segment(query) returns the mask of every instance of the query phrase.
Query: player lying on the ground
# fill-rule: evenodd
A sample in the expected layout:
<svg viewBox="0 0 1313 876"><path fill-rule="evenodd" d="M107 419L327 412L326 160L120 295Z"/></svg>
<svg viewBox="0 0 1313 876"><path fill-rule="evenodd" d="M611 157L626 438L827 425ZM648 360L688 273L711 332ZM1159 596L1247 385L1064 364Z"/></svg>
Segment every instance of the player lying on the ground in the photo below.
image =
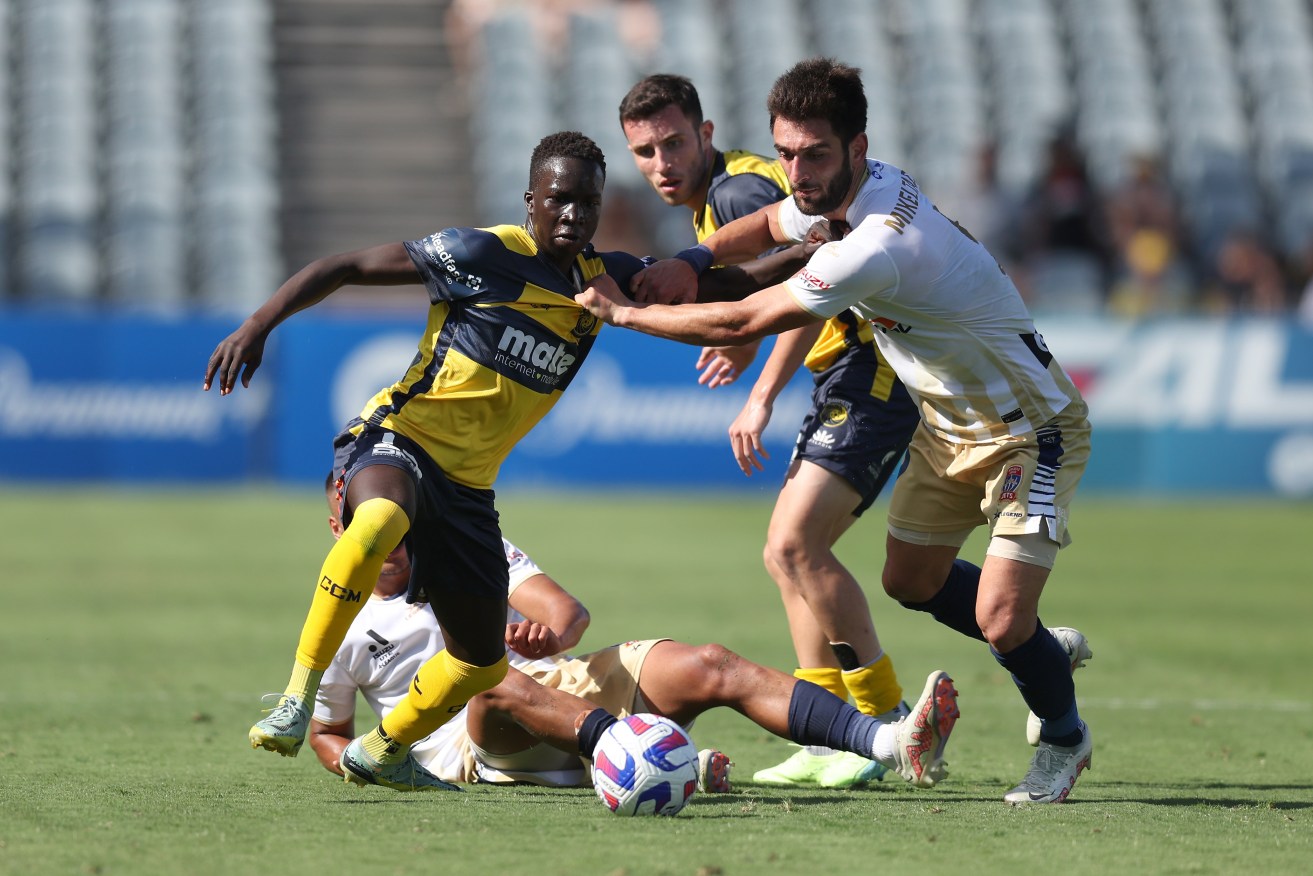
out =
<svg viewBox="0 0 1313 876"><path fill-rule="evenodd" d="M719 706L732 707L768 731L802 744L821 744L869 757L917 786L930 787L946 775L943 750L958 715L952 680L942 671L932 672L910 716L895 724L880 724L817 686L751 662L719 645L694 646L667 640L628 642L574 658L556 653L577 641L588 619L581 605L512 545L506 544L511 584L507 636L512 669L501 684L473 699L465 710L413 749L416 767L444 781L525 782L563 787L589 783L585 762L612 716L654 711L687 726L703 711ZM340 755L353 738L356 691L360 691L380 717L404 697L416 667L442 648L441 633L428 606L404 602L410 567L403 548L390 555L370 600L354 621L318 692L309 742L325 767L341 775ZM710 790L728 790L727 758L713 751L702 756L701 775ZM336 489L328 488L334 533L339 534ZM433 787L433 776L423 775L410 788Z"/></svg>

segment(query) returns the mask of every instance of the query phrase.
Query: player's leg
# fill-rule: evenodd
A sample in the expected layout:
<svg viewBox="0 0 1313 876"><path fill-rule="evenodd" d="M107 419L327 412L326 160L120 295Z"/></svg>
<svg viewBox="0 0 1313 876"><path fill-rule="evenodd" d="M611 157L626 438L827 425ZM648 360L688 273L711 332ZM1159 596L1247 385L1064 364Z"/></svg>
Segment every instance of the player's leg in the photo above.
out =
<svg viewBox="0 0 1313 876"><path fill-rule="evenodd" d="M875 716L897 708L903 696L890 660L880 644L864 592L853 574L840 562L832 549L840 536L857 520L852 513L862 498L846 480L820 466L802 459L796 465L779 496L768 533L768 549L774 561L805 599L844 674L844 685L862 711Z"/></svg>
<svg viewBox="0 0 1313 876"><path fill-rule="evenodd" d="M581 714L589 712L596 707L594 703L554 687L541 684L518 670L511 669L502 683L470 700L466 719L469 736L478 749L494 754L505 755L523 751L541 742L545 742L565 752L578 753L576 724Z"/></svg>
<svg viewBox="0 0 1313 876"><path fill-rule="evenodd" d="M871 715L890 714L900 706L902 695L891 661L880 646L861 586L833 552L834 544L856 519L852 510L862 504L862 497L849 482L812 461L794 460L780 494L769 527L765 555L766 565L782 594L799 664L794 676L817 684L846 701L851 693L859 709ZM820 745L803 748L782 762L754 774L755 781L779 784L818 784L829 787L849 787L879 778L884 770L868 760Z"/></svg>
<svg viewBox="0 0 1313 876"><path fill-rule="evenodd" d="M427 465L421 482L423 494L413 541L411 598L427 600L438 619L447 648L425 662L416 674L405 696L373 731L350 743L341 760L349 781L383 784L402 790L450 786L414 780L418 766L409 752L411 746L435 731L463 709L471 697L500 683L508 668L504 642L507 604L508 572L491 491L473 489L450 482L436 465Z"/></svg>
<svg viewBox="0 0 1313 876"><path fill-rule="evenodd" d="M378 433L357 438L343 468L354 463L356 467L348 469L342 513L345 530L333 545L320 570L310 607L300 635L291 676L275 710L252 727L248 734L252 747L275 751L286 756L296 756L307 733L314 697L323 673L345 637L348 628L371 593L387 556L402 542L415 513L415 487L410 471L388 464L355 463L378 437Z"/></svg>
<svg viewBox="0 0 1313 876"><path fill-rule="evenodd" d="M882 582L886 593L908 608L929 613L942 624L974 639L985 640L975 617L981 568L958 558L959 551L975 527L987 522L980 508L982 485L944 476L955 460L954 449L920 426L908 449L908 462L893 489L888 516L888 531Z"/></svg>
<svg viewBox="0 0 1313 876"><path fill-rule="evenodd" d="M957 716L956 693L949 678L942 672L932 673L912 714L893 724L878 721L815 685L752 662L718 644L695 646L664 640L653 646L639 673L639 694L651 709L685 725L709 708L730 707L771 733L804 745L823 745L864 758L875 759L919 785L929 786L944 776L943 749Z"/></svg>

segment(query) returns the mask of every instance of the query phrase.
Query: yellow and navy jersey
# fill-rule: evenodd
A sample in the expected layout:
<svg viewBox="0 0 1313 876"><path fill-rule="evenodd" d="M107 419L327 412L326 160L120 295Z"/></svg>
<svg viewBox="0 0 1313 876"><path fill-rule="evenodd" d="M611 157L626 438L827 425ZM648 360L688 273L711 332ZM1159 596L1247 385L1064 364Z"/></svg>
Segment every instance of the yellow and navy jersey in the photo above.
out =
<svg viewBox="0 0 1313 876"><path fill-rule="evenodd" d="M874 331L870 322L859 317L849 309L826 321L819 337L807 354L804 365L815 374L820 374L837 364L844 355L851 353L855 356L868 357L875 362L874 378L869 391L871 396L882 401L889 401L898 378L874 342Z"/></svg>
<svg viewBox="0 0 1313 876"><path fill-rule="evenodd" d="M490 228L451 228L405 245L430 295L427 324L414 359L400 381L374 395L361 412L361 421L398 432L419 444L453 481L470 487L490 489L509 450L545 415L574 378L594 342L601 323L573 300L584 283L601 273L609 273L623 289L645 262L626 253L597 253L590 244L576 259L569 276L538 256L538 247L525 228L503 225Z"/></svg>
<svg viewBox="0 0 1313 876"><path fill-rule="evenodd" d="M743 150L728 150L716 153L704 207L694 215L694 226L698 241L702 242L720 227L733 220L752 213L764 206L781 200L792 193L786 174L778 161Z"/></svg>

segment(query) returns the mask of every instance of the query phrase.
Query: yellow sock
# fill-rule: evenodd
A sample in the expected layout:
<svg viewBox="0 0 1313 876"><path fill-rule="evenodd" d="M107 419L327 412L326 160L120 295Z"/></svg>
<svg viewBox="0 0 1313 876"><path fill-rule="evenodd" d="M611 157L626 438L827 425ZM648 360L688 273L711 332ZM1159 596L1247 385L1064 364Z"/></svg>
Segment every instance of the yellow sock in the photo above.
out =
<svg viewBox="0 0 1313 876"><path fill-rule="evenodd" d="M891 660L887 654L882 654L877 660L860 668L842 673L842 680L847 690L852 696L857 708L866 715L880 715L897 707L902 700L903 694L902 689L898 682Z"/></svg>
<svg viewBox="0 0 1313 876"><path fill-rule="evenodd" d="M491 666L477 666L458 660L443 650L423 664L416 675L406 696L381 722L380 729L388 739L407 748L425 737L450 720L477 694L496 686L506 675L509 665L505 655Z"/></svg>
<svg viewBox="0 0 1313 876"><path fill-rule="evenodd" d="M409 527L408 518L400 506L388 499L374 498L361 503L355 510L351 522L325 559L310 608L298 643L296 663L308 669L321 672L327 668L340 646L352 621L374 588L386 557L401 541Z"/></svg>
<svg viewBox="0 0 1313 876"><path fill-rule="evenodd" d="M794 670L793 675L798 678L818 685L847 703L848 697L848 690L844 683L842 671L838 668L825 667L813 668L800 668Z"/></svg>
<svg viewBox="0 0 1313 876"><path fill-rule="evenodd" d="M316 692L323 674L323 670L315 670L295 662L290 680L284 692L285 696L296 696L304 702L311 700Z"/></svg>

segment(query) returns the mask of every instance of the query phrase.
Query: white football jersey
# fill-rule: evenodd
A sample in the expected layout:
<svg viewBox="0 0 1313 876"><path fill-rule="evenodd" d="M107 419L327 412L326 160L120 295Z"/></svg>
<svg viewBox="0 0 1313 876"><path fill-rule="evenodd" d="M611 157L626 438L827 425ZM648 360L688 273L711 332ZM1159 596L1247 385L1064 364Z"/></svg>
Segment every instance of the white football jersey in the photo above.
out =
<svg viewBox="0 0 1313 876"><path fill-rule="evenodd" d="M1032 432L1080 397L1077 389L1047 349L1014 285L985 247L933 205L908 173L868 158L867 176L845 216L853 230L842 240L825 244L785 286L806 311L827 319L849 308L872 323L879 349L918 402L925 424L942 438L955 443L976 444ZM779 217L782 230L790 239L801 242L819 217L803 215L792 198L780 202Z"/></svg>
<svg viewBox="0 0 1313 876"><path fill-rule="evenodd" d="M422 664L446 646L434 615L427 604L407 604L404 593L390 598L370 597L352 623L342 645L323 677L316 698L314 718L326 724L340 723L354 717L357 690L380 719L392 710L406 695L410 682ZM459 744L466 731L465 710L411 749L418 761L443 779L452 780L460 776ZM541 570L530 558L508 541L503 539L509 570L511 593ZM508 650L509 665L522 669L554 665L554 659L532 660ZM521 614L509 608L508 623L525 620Z"/></svg>

